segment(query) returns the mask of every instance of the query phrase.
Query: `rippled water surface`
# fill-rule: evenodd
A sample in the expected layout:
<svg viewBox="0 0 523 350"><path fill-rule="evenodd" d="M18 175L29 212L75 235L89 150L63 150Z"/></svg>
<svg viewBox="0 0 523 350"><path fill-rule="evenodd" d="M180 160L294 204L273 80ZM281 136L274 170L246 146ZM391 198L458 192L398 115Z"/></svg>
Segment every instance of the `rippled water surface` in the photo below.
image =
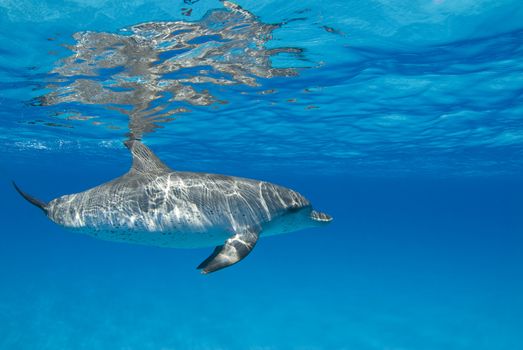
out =
<svg viewBox="0 0 523 350"><path fill-rule="evenodd" d="M523 269L523 1L501 0L239 1L189 0L150 1L74 0L0 0L0 147L2 242L0 246L0 349L439 349L522 349ZM65 232L19 198L8 182L14 178L30 193L47 200L63 194L81 191L124 174L131 162L123 143L126 139L140 139L172 168L260 178L297 189L336 218L328 228L262 240L246 261L211 276L200 276L193 268L210 253L209 249L170 250L103 242Z"/></svg>
<svg viewBox="0 0 523 350"><path fill-rule="evenodd" d="M437 0L413 2L374 1L367 4L356 2L248 2L238 5L227 2L128 2L125 6L114 3L3 2L2 65L2 151L6 153L59 152L94 152L101 147L119 148L131 126L131 134L161 145L164 157L173 157L166 148L176 148L184 158L199 158L216 165L228 161L254 168L274 166L290 171L297 166L324 173L422 172L432 174L476 175L521 173L522 147L522 30L518 21L523 15L519 2L450 2ZM213 148L228 151L210 154Z"/></svg>

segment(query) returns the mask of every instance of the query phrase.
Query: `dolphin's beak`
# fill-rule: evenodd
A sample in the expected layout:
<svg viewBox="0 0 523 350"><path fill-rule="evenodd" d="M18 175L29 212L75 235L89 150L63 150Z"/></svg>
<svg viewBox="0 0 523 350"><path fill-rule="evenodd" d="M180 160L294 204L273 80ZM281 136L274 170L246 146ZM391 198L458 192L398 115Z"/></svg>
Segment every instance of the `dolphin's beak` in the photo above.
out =
<svg viewBox="0 0 523 350"><path fill-rule="evenodd" d="M326 223L331 221L334 219L329 215L321 212L315 211L317 210L312 210L310 216L311 219L318 222L324 222Z"/></svg>

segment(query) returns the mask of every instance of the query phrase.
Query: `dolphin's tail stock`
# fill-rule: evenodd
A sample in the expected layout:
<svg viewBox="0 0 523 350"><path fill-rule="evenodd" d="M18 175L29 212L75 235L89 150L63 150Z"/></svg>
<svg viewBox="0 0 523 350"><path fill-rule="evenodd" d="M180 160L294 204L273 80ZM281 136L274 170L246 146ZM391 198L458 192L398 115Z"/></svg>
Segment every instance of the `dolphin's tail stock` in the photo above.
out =
<svg viewBox="0 0 523 350"><path fill-rule="evenodd" d="M36 206L42 210L46 215L47 213L47 206L48 204L42 201L31 196L23 191L18 187L14 181L12 183L18 193L25 199L32 204Z"/></svg>

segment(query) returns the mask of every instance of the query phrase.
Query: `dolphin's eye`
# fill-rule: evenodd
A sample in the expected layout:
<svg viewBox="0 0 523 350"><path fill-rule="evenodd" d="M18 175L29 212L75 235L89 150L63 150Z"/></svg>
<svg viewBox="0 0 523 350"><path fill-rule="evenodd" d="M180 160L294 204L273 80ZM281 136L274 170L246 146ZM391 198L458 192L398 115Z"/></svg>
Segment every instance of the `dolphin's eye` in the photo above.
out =
<svg viewBox="0 0 523 350"><path fill-rule="evenodd" d="M292 213L295 212L299 211L302 208L296 204L292 204L294 205L289 206L288 211Z"/></svg>

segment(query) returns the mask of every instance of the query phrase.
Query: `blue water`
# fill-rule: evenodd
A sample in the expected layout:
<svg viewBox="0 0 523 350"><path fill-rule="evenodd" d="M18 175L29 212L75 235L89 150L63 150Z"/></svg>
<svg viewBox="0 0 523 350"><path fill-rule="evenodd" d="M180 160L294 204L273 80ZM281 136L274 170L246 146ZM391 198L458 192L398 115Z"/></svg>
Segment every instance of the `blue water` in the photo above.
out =
<svg viewBox="0 0 523 350"><path fill-rule="evenodd" d="M353 349L418 350L432 349L523 350L523 5L520 1L386 1L237 1L241 8L215 1L5 1L0 1L0 210L1 220L0 269L0 349L254 349ZM122 142L130 137L140 138L174 169L220 173L268 180L297 190L335 218L329 226L262 239L245 261L210 275L200 275L195 267L212 252L212 248L184 250L112 243L69 232L50 222L42 213L19 197L9 182L14 178L24 190L46 201L64 194L81 191L119 176L129 170L130 157Z"/></svg>

